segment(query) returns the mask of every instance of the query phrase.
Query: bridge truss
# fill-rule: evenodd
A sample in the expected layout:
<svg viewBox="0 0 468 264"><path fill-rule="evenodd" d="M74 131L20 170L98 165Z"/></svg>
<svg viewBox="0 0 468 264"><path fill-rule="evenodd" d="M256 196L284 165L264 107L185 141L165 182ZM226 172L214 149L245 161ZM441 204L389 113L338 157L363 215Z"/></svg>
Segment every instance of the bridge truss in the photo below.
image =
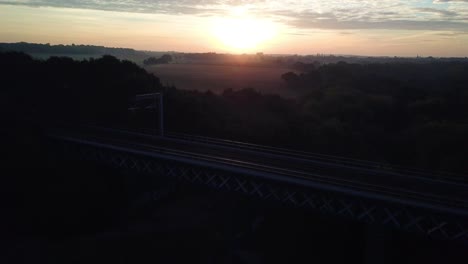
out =
<svg viewBox="0 0 468 264"><path fill-rule="evenodd" d="M206 186L223 191L239 193L266 201L278 202L284 205L300 208L310 209L324 213L340 216L370 224L375 224L422 234L439 239L468 241L468 220L462 216L404 205L398 203L364 198L312 188L286 182L280 180L237 172L233 170L189 163L169 158L150 156L129 150L119 149L97 144L85 144L60 140L58 146L62 154L85 160L95 161L103 163L113 167L141 174L147 174L157 177L161 177L183 183Z"/></svg>

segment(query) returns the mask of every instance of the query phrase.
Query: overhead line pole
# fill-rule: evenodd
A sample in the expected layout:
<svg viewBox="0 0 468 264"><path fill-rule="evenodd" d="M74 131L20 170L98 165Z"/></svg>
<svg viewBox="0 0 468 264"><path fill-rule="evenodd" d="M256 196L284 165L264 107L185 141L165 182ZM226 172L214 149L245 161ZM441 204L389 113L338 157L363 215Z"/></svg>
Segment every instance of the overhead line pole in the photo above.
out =
<svg viewBox="0 0 468 264"><path fill-rule="evenodd" d="M163 93L159 93L159 114L160 112L159 120L159 124L160 136L163 137L164 137L164 117L163 108L164 110L163 103Z"/></svg>

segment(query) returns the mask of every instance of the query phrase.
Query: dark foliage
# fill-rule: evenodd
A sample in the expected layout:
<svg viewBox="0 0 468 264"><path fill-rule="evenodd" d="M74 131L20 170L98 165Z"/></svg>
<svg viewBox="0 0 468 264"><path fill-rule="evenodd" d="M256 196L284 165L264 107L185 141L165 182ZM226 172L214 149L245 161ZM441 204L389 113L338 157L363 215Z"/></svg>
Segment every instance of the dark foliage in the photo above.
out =
<svg viewBox="0 0 468 264"><path fill-rule="evenodd" d="M310 151L375 160L381 162L446 171L455 171L463 173L468 172L468 103L468 63L435 61L431 63L379 64L362 65L342 63L325 65L301 74L289 72L280 77L288 83L288 88L297 91L299 97L294 100L286 99L273 95L263 95L252 89L237 91L226 90L222 95L206 93L172 90L166 91L167 121L172 129L188 132L306 150Z"/></svg>
<svg viewBox="0 0 468 264"><path fill-rule="evenodd" d="M0 53L0 70L2 74L2 88L0 92L2 100L1 106L2 118L8 118L33 120L39 122L54 122L58 121L74 123L83 122L119 123L125 120L129 99L136 94L154 91L162 88L158 78L148 74L134 63L127 61L120 61L111 56L104 56L99 59L93 59L81 61L77 61L64 57L52 57L46 61L34 60L30 56L20 53Z"/></svg>
<svg viewBox="0 0 468 264"><path fill-rule="evenodd" d="M0 65L2 73L1 107L3 116L17 120L21 118L30 120L99 123L104 125L149 126L154 125L154 113L136 116L129 115L127 108L133 95L164 90L166 126L169 130L299 149L323 153L354 157L401 165L466 173L468 161L468 88L468 63L435 61L430 63L369 64L365 65L341 63L314 67L302 74L286 73L282 77L298 94L297 99L286 99L276 95L261 94L252 89L236 91L227 90L219 96L210 92L184 91L162 86L157 78L130 62L118 60L108 55L100 59L79 62L66 58L52 58L46 61L39 61L21 53L0 53Z"/></svg>

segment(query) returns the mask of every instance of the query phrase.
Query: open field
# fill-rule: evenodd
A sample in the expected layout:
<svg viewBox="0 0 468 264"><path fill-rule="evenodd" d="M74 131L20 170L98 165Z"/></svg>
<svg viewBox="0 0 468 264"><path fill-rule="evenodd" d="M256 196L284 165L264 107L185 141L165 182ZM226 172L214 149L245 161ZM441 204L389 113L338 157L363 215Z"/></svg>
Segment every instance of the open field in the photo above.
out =
<svg viewBox="0 0 468 264"><path fill-rule="evenodd" d="M210 90L216 93L221 93L223 90L231 88L235 90L246 88L253 88L263 93L274 93L286 96L294 96L294 94L287 89L286 84L281 78L282 74L292 70L284 68L241 66L219 65L191 64L165 64L146 67L147 71L153 73L160 78L163 84L173 85L180 89L205 91Z"/></svg>

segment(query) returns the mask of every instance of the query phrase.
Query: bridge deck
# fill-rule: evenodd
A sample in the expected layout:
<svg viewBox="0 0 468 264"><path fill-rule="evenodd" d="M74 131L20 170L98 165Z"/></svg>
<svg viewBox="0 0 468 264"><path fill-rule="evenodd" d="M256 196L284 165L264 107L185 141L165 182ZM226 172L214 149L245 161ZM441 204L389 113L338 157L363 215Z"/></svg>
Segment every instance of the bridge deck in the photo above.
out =
<svg viewBox="0 0 468 264"><path fill-rule="evenodd" d="M358 164L325 161L317 159L300 157L292 155L263 151L254 150L241 146L226 145L168 135L167 137L162 137L122 130L93 128L88 127L66 132L62 131L57 134L65 135L70 139L74 139L144 151L150 153L158 153L170 156L186 157L191 159L207 161L214 163L228 164L252 170L276 174L347 189L351 193L358 192L385 197L426 204L428 206L449 209L464 215L468 215L468 183L463 180L457 180L430 178L422 176L404 174L387 169L379 169L362 166Z"/></svg>

